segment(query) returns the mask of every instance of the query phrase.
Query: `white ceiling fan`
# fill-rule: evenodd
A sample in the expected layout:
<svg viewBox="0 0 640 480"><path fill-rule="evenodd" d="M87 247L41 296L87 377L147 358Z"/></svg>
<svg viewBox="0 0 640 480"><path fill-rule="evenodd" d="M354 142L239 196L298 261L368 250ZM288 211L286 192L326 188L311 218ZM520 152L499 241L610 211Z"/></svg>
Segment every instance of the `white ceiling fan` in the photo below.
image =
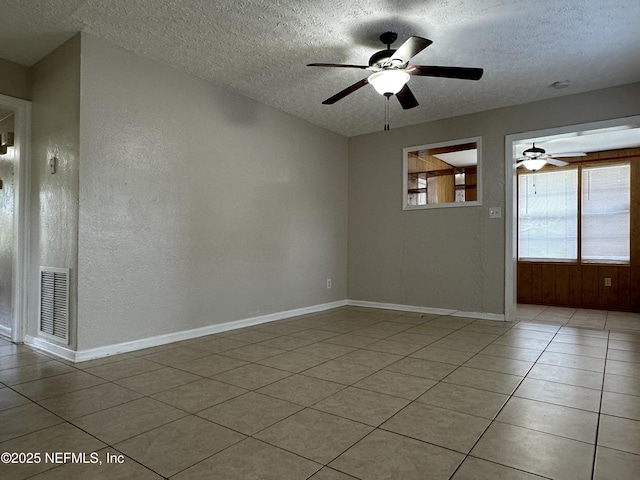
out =
<svg viewBox="0 0 640 480"><path fill-rule="evenodd" d="M531 171L536 171L542 168L548 163L555 166L562 167L568 165L569 163L565 161L559 160L555 157L568 157L585 156L586 154L582 152L572 152L553 154L547 154L544 149L535 146L535 142L532 147L523 151L523 156L518 158L516 162L516 168L522 166Z"/></svg>

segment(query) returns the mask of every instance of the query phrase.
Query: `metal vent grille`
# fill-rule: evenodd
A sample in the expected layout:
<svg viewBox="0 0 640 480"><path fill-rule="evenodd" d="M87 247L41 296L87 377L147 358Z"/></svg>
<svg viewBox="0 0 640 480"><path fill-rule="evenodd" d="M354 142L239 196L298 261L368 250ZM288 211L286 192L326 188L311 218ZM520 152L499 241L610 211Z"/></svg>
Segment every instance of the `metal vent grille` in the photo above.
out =
<svg viewBox="0 0 640 480"><path fill-rule="evenodd" d="M69 336L69 269L41 267L40 272L40 303L39 330L42 335L68 344Z"/></svg>

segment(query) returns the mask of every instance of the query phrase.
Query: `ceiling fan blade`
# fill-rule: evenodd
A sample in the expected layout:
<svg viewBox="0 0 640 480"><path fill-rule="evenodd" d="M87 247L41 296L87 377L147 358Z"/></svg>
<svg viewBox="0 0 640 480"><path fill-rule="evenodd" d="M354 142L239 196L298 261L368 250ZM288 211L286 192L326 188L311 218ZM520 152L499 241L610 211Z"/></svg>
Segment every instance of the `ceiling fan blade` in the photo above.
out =
<svg viewBox="0 0 640 480"><path fill-rule="evenodd" d="M318 67L326 67L345 68L366 69L370 67L366 66L358 65L347 64L343 64L323 63L312 63L307 65L307 66Z"/></svg>
<svg viewBox="0 0 640 480"><path fill-rule="evenodd" d="M550 158L545 158L546 162L552 165L560 167L569 165L569 163L561 160L556 159L552 157L548 157Z"/></svg>
<svg viewBox="0 0 640 480"><path fill-rule="evenodd" d="M403 109L407 110L418 106L419 104L417 100L412 92L406 83L403 88L396 94L396 96Z"/></svg>
<svg viewBox="0 0 640 480"><path fill-rule="evenodd" d="M565 152L567 153L562 153L552 154L554 158L555 157L579 157L586 156L587 154L583 152Z"/></svg>
<svg viewBox="0 0 640 480"><path fill-rule="evenodd" d="M400 60L402 64L409 62L411 58L412 58L427 47L432 44L432 41L418 36L411 36L397 49L390 59L390 61L396 60Z"/></svg>
<svg viewBox="0 0 640 480"><path fill-rule="evenodd" d="M569 165L569 163L561 160L556 159L552 157L540 157L536 158L524 157L519 157L515 163L516 167L517 168L524 165L528 161L539 160L543 160L547 163L556 166L561 167Z"/></svg>
<svg viewBox="0 0 640 480"><path fill-rule="evenodd" d="M368 84L368 78L365 78L350 86L324 101L321 103L328 105L333 104L362 87Z"/></svg>
<svg viewBox="0 0 640 480"><path fill-rule="evenodd" d="M407 73L412 75L437 77L452 78L471 80L479 80L483 74L483 68L452 67L444 66L435 66L415 65L408 67Z"/></svg>

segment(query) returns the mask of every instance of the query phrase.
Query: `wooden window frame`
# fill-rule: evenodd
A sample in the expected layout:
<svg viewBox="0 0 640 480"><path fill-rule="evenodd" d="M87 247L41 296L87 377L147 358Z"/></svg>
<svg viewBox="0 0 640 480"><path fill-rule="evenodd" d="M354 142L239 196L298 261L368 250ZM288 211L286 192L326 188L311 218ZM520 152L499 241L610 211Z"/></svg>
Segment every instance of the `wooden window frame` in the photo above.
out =
<svg viewBox="0 0 640 480"><path fill-rule="evenodd" d="M565 169L577 167L578 171L577 180L577 247L577 259L547 259L521 258L519 254L520 238L519 215L516 232L516 236L517 262L556 265L614 266L623 267L629 267L631 264L631 258L627 261L611 261L607 262L595 260L591 261L582 259L582 174L584 167L599 167L611 165L629 165L631 168L631 158L622 158L618 159L612 158L611 159L593 160L592 159L573 161L564 167L550 167L547 165L539 171L560 171ZM519 207L519 180L516 183L516 197ZM518 171L516 176L525 175L529 175L533 172L523 171ZM633 232L630 227L630 244ZM633 172L630 172L631 179L633 179ZM633 190L633 183L630 190Z"/></svg>

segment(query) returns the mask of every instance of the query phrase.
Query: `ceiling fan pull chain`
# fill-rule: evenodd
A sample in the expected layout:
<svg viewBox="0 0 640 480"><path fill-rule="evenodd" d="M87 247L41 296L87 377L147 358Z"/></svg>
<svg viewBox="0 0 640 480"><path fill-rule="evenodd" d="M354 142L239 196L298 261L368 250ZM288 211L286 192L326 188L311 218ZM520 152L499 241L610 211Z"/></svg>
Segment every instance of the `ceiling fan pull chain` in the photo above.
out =
<svg viewBox="0 0 640 480"><path fill-rule="evenodd" d="M385 122L384 131L388 131L390 130L389 121L389 99L391 95L387 94L385 94L386 99L385 108Z"/></svg>

